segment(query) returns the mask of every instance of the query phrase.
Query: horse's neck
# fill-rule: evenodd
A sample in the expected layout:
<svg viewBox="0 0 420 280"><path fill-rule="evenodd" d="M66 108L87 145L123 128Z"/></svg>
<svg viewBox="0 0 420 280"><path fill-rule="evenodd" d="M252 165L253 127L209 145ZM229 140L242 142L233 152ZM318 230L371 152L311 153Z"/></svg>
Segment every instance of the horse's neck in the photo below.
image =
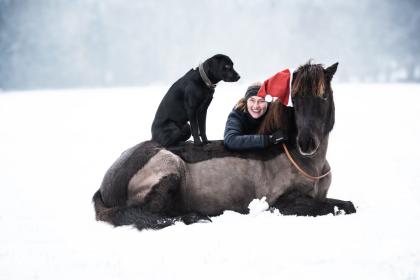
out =
<svg viewBox="0 0 420 280"><path fill-rule="evenodd" d="M328 147L329 135L328 133L322 140L320 144L319 150L316 156L318 159L319 160L325 161L326 159L326 155Z"/></svg>

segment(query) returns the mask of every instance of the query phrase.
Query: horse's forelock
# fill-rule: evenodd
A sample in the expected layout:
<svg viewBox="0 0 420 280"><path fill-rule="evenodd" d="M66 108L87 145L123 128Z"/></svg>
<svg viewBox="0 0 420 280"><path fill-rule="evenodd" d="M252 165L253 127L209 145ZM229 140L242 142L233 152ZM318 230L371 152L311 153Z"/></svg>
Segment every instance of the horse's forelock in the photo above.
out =
<svg viewBox="0 0 420 280"><path fill-rule="evenodd" d="M292 84L292 89L293 95L305 95L309 94L315 96L322 96L324 93L326 87L325 82L324 68L323 68L322 64L312 64L310 60L309 62L304 65L300 66L295 72L293 76L294 78Z"/></svg>

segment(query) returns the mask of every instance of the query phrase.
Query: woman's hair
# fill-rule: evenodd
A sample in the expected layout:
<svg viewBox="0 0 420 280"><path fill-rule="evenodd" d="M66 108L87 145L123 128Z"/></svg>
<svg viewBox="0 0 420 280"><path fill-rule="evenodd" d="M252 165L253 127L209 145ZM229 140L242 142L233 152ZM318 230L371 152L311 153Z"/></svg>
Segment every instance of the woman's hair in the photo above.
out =
<svg viewBox="0 0 420 280"><path fill-rule="evenodd" d="M272 133L277 130L281 128L285 128L286 126L284 118L283 113L286 107L278 100L274 100L270 105L266 115L258 130L259 135L260 134L267 134Z"/></svg>
<svg viewBox="0 0 420 280"><path fill-rule="evenodd" d="M234 108L236 110L242 112L247 112L247 102L244 97L240 99L236 104Z"/></svg>

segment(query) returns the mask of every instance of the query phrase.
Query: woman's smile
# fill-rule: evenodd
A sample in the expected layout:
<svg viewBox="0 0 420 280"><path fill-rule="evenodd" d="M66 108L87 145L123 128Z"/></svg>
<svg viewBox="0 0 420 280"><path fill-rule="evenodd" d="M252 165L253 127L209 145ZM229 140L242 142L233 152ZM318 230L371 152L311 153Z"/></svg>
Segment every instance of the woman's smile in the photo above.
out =
<svg viewBox="0 0 420 280"><path fill-rule="evenodd" d="M256 96L251 96L247 101L247 108L250 115L255 119L257 119L261 117L266 112L267 108L267 103L264 98Z"/></svg>

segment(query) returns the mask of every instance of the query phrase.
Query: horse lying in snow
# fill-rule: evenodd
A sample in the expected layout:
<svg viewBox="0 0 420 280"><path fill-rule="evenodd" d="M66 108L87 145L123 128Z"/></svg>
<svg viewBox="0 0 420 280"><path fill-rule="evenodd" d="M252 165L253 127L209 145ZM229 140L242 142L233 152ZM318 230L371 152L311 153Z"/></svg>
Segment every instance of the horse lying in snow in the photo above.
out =
<svg viewBox="0 0 420 280"><path fill-rule="evenodd" d="M110 168L105 175L100 189L94 194L93 199L97 220L105 221L115 226L134 225L139 229L151 228L156 229L171 225L178 220L189 224L231 210L247 214L249 203L255 198L265 197L269 205L278 209L283 214L318 216L336 212L337 208L348 214L356 211L352 202L326 198L331 181L330 167L326 159L329 132L333 129L335 112L331 82L332 78L336 71L338 63L324 69L321 65L307 63L299 68L293 73L292 88L292 100L294 109L288 108L278 102L273 102L267 115L260 129L261 133L269 133L287 125L291 135L289 143L283 147L277 146L265 150L236 152L225 150L222 141L216 141L199 148L190 143L184 143L178 146L165 148L152 141L143 142L124 152Z"/></svg>

